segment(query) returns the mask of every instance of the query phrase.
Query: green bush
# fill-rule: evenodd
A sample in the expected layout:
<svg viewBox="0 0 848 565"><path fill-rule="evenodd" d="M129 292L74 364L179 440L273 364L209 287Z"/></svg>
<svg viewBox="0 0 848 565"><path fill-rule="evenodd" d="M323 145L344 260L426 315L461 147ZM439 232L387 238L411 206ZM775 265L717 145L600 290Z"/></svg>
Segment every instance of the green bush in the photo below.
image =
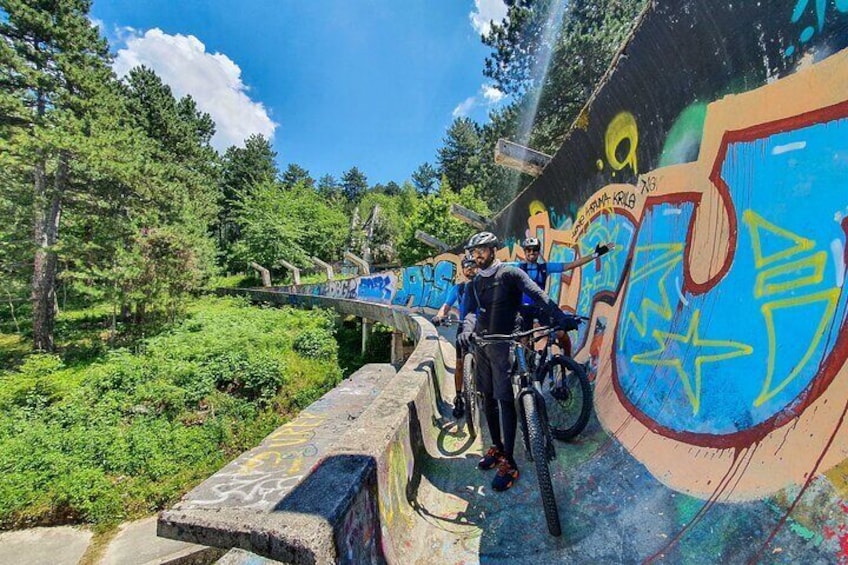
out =
<svg viewBox="0 0 848 565"><path fill-rule="evenodd" d="M56 356L28 355L16 371L0 373L0 528L84 522L104 526L146 515L175 503L181 495L239 454L257 444L296 411L312 402L341 379L333 333L334 314L319 310L307 311L255 307L239 299L203 298L191 305L190 319L136 345L135 351L121 349L71 364Z"/></svg>
<svg viewBox="0 0 848 565"><path fill-rule="evenodd" d="M334 359L337 355L338 345L332 334L323 328L306 329L298 334L294 341L293 346L294 351L306 357L314 359Z"/></svg>

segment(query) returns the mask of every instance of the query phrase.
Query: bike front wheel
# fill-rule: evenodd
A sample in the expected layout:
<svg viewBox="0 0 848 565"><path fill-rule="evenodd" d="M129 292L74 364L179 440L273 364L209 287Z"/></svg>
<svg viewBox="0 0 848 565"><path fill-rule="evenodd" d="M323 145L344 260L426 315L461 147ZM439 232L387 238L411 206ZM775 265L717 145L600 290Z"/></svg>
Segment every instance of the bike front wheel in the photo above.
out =
<svg viewBox="0 0 848 565"><path fill-rule="evenodd" d="M541 391L545 400L551 433L557 440L566 441L577 436L587 425L592 410L592 389L584 368L570 357L555 356L547 362L542 372Z"/></svg>
<svg viewBox="0 0 848 565"><path fill-rule="evenodd" d="M472 439L476 438L480 428L480 414L481 410L474 372L475 368L474 358L471 353L467 353L464 357L463 362L463 392L465 396L466 406L466 423L469 435Z"/></svg>
<svg viewBox="0 0 848 565"><path fill-rule="evenodd" d="M523 407L532 459L535 464L547 526L551 535L556 536L561 535L561 528L558 510L552 484L547 454L546 437L540 412L536 405L536 398L534 394L524 394L521 399Z"/></svg>

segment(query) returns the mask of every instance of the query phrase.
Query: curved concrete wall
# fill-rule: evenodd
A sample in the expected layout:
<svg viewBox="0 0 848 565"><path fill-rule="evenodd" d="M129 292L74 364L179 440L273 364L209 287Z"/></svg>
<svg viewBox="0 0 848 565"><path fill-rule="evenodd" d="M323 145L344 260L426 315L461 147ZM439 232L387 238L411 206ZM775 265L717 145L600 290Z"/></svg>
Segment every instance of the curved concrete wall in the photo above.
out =
<svg viewBox="0 0 848 565"><path fill-rule="evenodd" d="M417 343L409 359L351 426L335 429L337 437L313 468L293 471L289 461L281 458L292 443L284 427L271 435L278 438L259 447L251 458L242 456L187 494L177 506L159 515L158 535L211 546L242 549L288 563L406 563L406 558L428 551L416 539L409 490L421 476L421 465L438 452L442 420L439 405L442 401L439 384L445 380L445 365L438 335L429 321L408 311L381 304L318 296L298 296L263 290L230 291L261 302L331 307L342 313L364 317L395 327Z"/></svg>
<svg viewBox="0 0 848 565"><path fill-rule="evenodd" d="M529 233L542 239L547 260L567 261L590 252L598 242L613 241L618 245L611 255L568 276L552 275L547 286L562 308L592 315L592 322L579 333L577 358L592 361L597 413L605 429L665 486L707 501L772 501L784 518L823 537L848 541L844 516L848 443L844 422L848 409L848 385L845 274L848 215L848 1L775 0L768 2L654 1L545 173L496 217L496 230L509 243L501 257L516 258L515 242ZM423 264L348 281L284 289L291 292L416 307L439 307L458 272L456 256L445 254Z"/></svg>

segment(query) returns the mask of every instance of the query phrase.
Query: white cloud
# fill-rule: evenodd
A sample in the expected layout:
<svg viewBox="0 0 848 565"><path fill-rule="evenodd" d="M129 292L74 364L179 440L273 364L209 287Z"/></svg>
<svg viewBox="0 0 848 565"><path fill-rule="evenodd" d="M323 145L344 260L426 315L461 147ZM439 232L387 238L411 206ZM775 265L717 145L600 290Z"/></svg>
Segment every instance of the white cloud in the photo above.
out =
<svg viewBox="0 0 848 565"><path fill-rule="evenodd" d="M105 25L103 20L94 17L88 14L88 18L91 24L99 29L101 35L105 34Z"/></svg>
<svg viewBox="0 0 848 565"><path fill-rule="evenodd" d="M490 30L492 21L499 23L507 16L507 7L502 0L475 0L475 10L470 13L469 16L472 25L477 32L483 35L487 35Z"/></svg>
<svg viewBox="0 0 848 565"><path fill-rule="evenodd" d="M455 107L452 114L454 118L463 117L467 116L473 108L477 105L477 101L476 97L469 97L461 103Z"/></svg>
<svg viewBox="0 0 848 565"><path fill-rule="evenodd" d="M499 102L504 98L505 94L501 91L495 87L491 85L483 85L482 90L483 96L490 105L495 104Z"/></svg>
<svg viewBox="0 0 848 565"><path fill-rule="evenodd" d="M224 54L206 52L205 45L193 35L170 35L155 27L142 35L133 32L126 40L126 48L118 50L113 67L119 77L124 77L134 67L144 65L154 70L171 89L177 98L190 94L196 102L199 110L209 113L216 124L216 133L211 143L219 152L232 145L243 145L243 140L253 134L260 134L271 139L278 124L272 121L262 103L251 100L247 93L249 89L242 81L240 67Z"/></svg>
<svg viewBox="0 0 848 565"><path fill-rule="evenodd" d="M481 106L490 107L499 103L505 96L505 94L492 85L484 84L477 95L468 98L454 108L452 114L454 118L468 116L473 109Z"/></svg>

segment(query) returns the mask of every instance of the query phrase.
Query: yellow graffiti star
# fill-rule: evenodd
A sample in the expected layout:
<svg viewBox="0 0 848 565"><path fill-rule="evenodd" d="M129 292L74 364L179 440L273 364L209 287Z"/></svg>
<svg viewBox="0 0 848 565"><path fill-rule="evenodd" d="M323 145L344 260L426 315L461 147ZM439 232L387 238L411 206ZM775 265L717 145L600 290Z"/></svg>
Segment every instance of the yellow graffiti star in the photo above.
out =
<svg viewBox="0 0 848 565"><path fill-rule="evenodd" d="M634 363L655 366L673 367L683 384L685 392L692 406L694 416L699 412L702 374L702 365L706 363L714 363L753 353L753 348L746 344L728 340L709 340L700 338L699 331L700 310L695 310L688 329L685 335L669 333L654 328L652 335L660 347L650 352L635 355L630 359ZM684 362L694 355L694 384L691 377L692 370L684 367ZM686 355L688 347L693 347L693 355ZM669 347L675 343L678 347Z"/></svg>

